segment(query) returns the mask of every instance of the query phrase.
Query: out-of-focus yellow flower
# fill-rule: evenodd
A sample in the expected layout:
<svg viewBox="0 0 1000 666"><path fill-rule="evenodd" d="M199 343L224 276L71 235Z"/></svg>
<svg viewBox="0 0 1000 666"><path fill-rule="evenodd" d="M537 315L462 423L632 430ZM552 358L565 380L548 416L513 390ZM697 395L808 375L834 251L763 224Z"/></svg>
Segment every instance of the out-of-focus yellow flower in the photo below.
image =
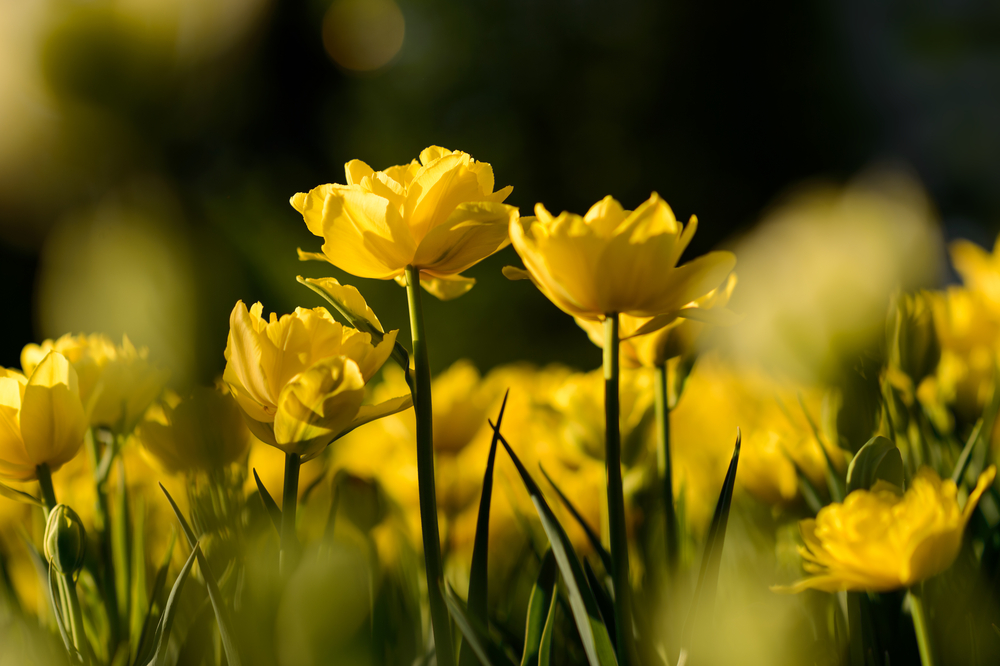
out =
<svg viewBox="0 0 1000 666"><path fill-rule="evenodd" d="M697 531L705 527L711 516L731 455L737 427L742 429L742 443L737 484L765 502L776 504L794 501L799 493L796 466L818 487L826 486L827 461L799 401L799 395L813 422L819 422L824 392L820 388L773 376L753 367L728 365L718 355L709 354L700 358L689 378L676 408L671 411L671 443L675 470L674 489L684 494L689 521ZM831 443L830 434L821 432L822 445L835 465L842 469L845 463L843 452Z"/></svg>
<svg viewBox="0 0 1000 666"><path fill-rule="evenodd" d="M464 152L430 146L420 153L419 160L377 172L359 159L345 164L347 185L327 184L291 197L291 205L302 214L310 232L325 239L321 254L298 251L301 259L322 259L358 277L395 280L405 285L405 267L410 266L420 269L422 286L444 301L469 291L475 281L459 274L509 244L507 226L518 218L518 209L502 203L513 189L509 186L495 192L492 165L476 161Z"/></svg>
<svg viewBox="0 0 1000 666"><path fill-rule="evenodd" d="M47 464L51 471L55 471L75 456L82 444L86 426L84 411L80 399L77 374L67 358L58 352L49 352L32 370L28 378L16 371L0 369L0 477L13 480L35 480L38 465Z"/></svg>
<svg viewBox="0 0 1000 666"><path fill-rule="evenodd" d="M313 457L345 431L386 415L408 408L411 404L410 394L375 405L363 406L366 384L387 359L395 343L396 331L389 332L377 346L371 345L371 336L336 322L324 308L300 309L279 319L273 312L268 322L262 318L263 306L258 302L249 311L240 300L235 306L230 319L230 331L225 355L227 362L224 377L243 412L253 434L263 441L288 453L296 453L306 459Z"/></svg>
<svg viewBox="0 0 1000 666"><path fill-rule="evenodd" d="M25 346L21 355L22 367L27 374L53 349L68 358L79 376L80 395L87 413L89 425L110 427L120 434L128 434L160 393L169 376L169 372L149 362L147 348L136 348L126 336L119 347L102 334L76 335L66 334L56 340L45 340L40 345L30 344Z"/></svg>
<svg viewBox="0 0 1000 666"><path fill-rule="evenodd" d="M634 211L624 210L618 201L609 196L592 206L585 216L564 212L554 218L540 203L535 206L536 216L511 221L510 237L527 270L505 267L504 274L513 279L529 278L558 307L574 317L597 321L612 313L657 318L648 331L667 325L679 316L701 316L707 311L686 306L719 286L735 266L735 256L728 252L711 252L679 267L677 262L696 231L697 219L693 216L686 227L680 224L667 204L655 193Z"/></svg>
<svg viewBox="0 0 1000 666"><path fill-rule="evenodd" d="M985 301L993 312L1000 313L1000 238L999 236L991 254L975 244L966 240L958 240L950 244L949 248L952 262L956 270L962 277L964 285L969 289L982 295Z"/></svg>
<svg viewBox="0 0 1000 666"><path fill-rule="evenodd" d="M918 471L910 488L901 497L894 485L879 481L871 490L856 490L841 504L831 504L821 510L816 518L803 521L800 525L805 547L799 550L805 561L803 566L812 576L794 584L786 591L797 592L811 588L830 592L842 590L888 591L912 585L943 572L952 564L959 552L965 527L981 495L993 482L996 471L992 466L981 475L963 510L958 507L956 485L950 480L942 481L933 470L925 467Z"/></svg>
<svg viewBox="0 0 1000 666"><path fill-rule="evenodd" d="M653 318L635 317L628 315L620 315L620 350L622 366L634 368L643 367L651 368L663 366L670 358L694 353L697 340L707 323L725 325L736 322L737 316L725 308L737 283L736 273L731 273L724 284L686 305L685 308L696 308L712 311L702 314L702 319L688 318L677 318L669 324L650 333L636 336L636 332L649 324ZM602 349L604 344L604 329L600 321L576 318L577 323L586 331L592 342Z"/></svg>
<svg viewBox="0 0 1000 666"><path fill-rule="evenodd" d="M250 435L238 406L227 390L199 387L183 400L176 393L168 392L163 401L147 410L146 418L136 427L136 436L144 451L148 452L159 465L170 473L208 472L222 469L244 456L250 443Z"/></svg>

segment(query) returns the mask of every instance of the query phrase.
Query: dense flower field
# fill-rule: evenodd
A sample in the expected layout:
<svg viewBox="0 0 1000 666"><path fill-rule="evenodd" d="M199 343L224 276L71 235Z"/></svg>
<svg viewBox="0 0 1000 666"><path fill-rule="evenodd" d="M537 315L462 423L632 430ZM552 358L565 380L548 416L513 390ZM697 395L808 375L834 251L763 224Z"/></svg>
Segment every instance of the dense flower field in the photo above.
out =
<svg viewBox="0 0 1000 666"><path fill-rule="evenodd" d="M345 165L345 184L324 184L290 199L322 246L298 252L363 279L351 286L332 278L297 278L330 306L270 314L261 303L233 306L228 339L218 343L227 365L217 384L177 393L148 350L92 332L24 345L20 369L0 369L0 613L5 621L0 663L158 664L591 664L988 664L1000 658L1000 497L994 484L1000 398L996 385L1000 330L1000 257L962 240L951 245L951 259L964 284L939 291L894 292L875 349L838 348L847 370L821 377L755 364L714 344L717 334L753 337L729 301L739 290L737 254L720 250L682 261L699 221L681 222L656 192L629 211L609 195L581 215L536 206L530 218L504 202L512 188L495 189L493 167L464 153L431 146L410 163L378 171L357 159ZM503 268L512 289L537 288L603 350L603 367L586 373L557 365L510 364L482 373L464 360L432 378L422 299L475 299L474 280L461 273L510 244L524 265ZM408 349L365 302L364 279L394 280L406 290L412 344ZM801 324L802 348L836 346L818 318Z"/></svg>

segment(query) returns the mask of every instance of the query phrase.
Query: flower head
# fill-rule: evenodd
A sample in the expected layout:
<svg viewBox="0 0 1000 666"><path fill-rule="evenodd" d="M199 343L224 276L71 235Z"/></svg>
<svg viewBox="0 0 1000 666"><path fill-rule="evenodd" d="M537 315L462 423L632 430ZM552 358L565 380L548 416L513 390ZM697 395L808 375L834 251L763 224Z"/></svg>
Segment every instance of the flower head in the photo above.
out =
<svg viewBox="0 0 1000 666"><path fill-rule="evenodd" d="M291 205L302 214L310 232L325 239L321 254L300 252L301 259L322 259L358 277L403 280L407 265L420 269L423 286L440 299L454 298L468 291L475 281L459 274L509 244L507 226L519 216L516 208L502 203L513 189L509 186L495 192L493 170L489 163L477 162L466 153L432 146L421 152L418 161L377 171L358 159L345 164L346 184L326 184L291 197Z"/></svg>
<svg viewBox="0 0 1000 666"><path fill-rule="evenodd" d="M788 591L797 592L810 588L826 591L850 590L887 591L909 586L943 572L953 563L960 549L963 531L982 493L992 484L996 471L993 466L981 474L962 511L958 506L956 484L950 480L941 480L934 471L925 467L918 471L910 488L902 496L892 484L879 482L870 490L856 490L841 504L831 504L821 510L816 518L803 521L800 526L805 545L800 551L805 561L804 567L812 576L793 585Z"/></svg>
<svg viewBox="0 0 1000 666"><path fill-rule="evenodd" d="M55 340L46 340L39 344L27 344L22 351L21 362L25 373L30 374L35 367L49 352L54 350L65 356L72 364L79 378L79 391L90 425L111 427L123 434L131 432L146 410L158 397L169 376L169 371L150 363L147 348L136 348L126 335L120 345L116 345L104 334L76 335L66 334Z"/></svg>
<svg viewBox="0 0 1000 666"><path fill-rule="evenodd" d="M168 392L163 401L148 410L146 417L136 428L136 436L143 449L151 455L162 468L171 473L207 471L220 469L240 459L246 452L250 443L250 434L241 415L239 407L228 391L199 386L184 399L172 392Z"/></svg>
<svg viewBox="0 0 1000 666"><path fill-rule="evenodd" d="M80 399L77 374L65 356L53 351L46 354L27 377L19 372L0 368L0 477L13 480L35 480L38 465L47 464L53 472L74 457L82 445L86 426L84 411Z"/></svg>
<svg viewBox="0 0 1000 666"><path fill-rule="evenodd" d="M227 363L223 378L242 409L251 430L259 439L288 453L296 453L306 458L314 456L345 431L374 419L410 407L409 395L372 406L362 406L365 386L387 359L395 343L396 331L389 332L378 345L371 345L371 336L336 322L324 308L307 309L299 308L292 314L279 317L272 312L269 321L262 318L263 307L259 302L249 310L239 301L231 314L229 336L225 355Z"/></svg>
<svg viewBox="0 0 1000 666"><path fill-rule="evenodd" d="M504 274L513 279L528 278L560 309L579 319L600 321L613 312L638 317L658 317L657 326L664 326L685 313L685 306L718 287L735 266L735 256L728 252L712 252L678 267L677 262L696 231L697 221L693 216L686 226L680 224L667 204L655 193L634 211L625 211L618 202L609 196L596 204L583 216L565 212L554 218L540 203L535 207L536 217L513 220L510 226L511 241L525 264L527 271L507 267Z"/></svg>

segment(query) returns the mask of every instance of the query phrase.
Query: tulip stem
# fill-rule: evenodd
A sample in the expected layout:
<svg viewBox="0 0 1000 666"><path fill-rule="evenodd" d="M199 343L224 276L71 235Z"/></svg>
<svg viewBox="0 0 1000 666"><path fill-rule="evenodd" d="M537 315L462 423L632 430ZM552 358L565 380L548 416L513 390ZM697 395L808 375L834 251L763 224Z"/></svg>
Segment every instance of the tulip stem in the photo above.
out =
<svg viewBox="0 0 1000 666"><path fill-rule="evenodd" d="M616 649L619 665L624 666L630 663L632 628L628 550L621 465L621 455L619 413L619 313L608 313L604 321L604 336L603 365L605 385L606 447L606 466L609 526L614 588L614 611L616 626Z"/></svg>
<svg viewBox="0 0 1000 666"><path fill-rule="evenodd" d="M679 551L677 517L674 504L672 480L672 459L670 449L670 412L667 389L668 373L666 363L656 366L655 374L655 410L658 440L658 470L661 476L664 507L665 531L665 546L668 574L672 576L676 570Z"/></svg>
<svg viewBox="0 0 1000 666"><path fill-rule="evenodd" d="M285 464L282 507L281 508L281 521L279 571L282 576L287 576L294 570L297 553L296 519L299 478L301 459L299 453L285 453Z"/></svg>
<svg viewBox="0 0 1000 666"><path fill-rule="evenodd" d="M930 633L922 597L922 583L910 588L908 596L910 609L918 645L922 666L934 666L935 663Z"/></svg>
<svg viewBox="0 0 1000 666"><path fill-rule="evenodd" d="M36 467L36 474L40 489L41 498L46 510L46 519L50 511L56 506L57 502L55 493L52 481L51 472L47 463L42 463Z"/></svg>
<svg viewBox="0 0 1000 666"><path fill-rule="evenodd" d="M449 615L441 591L440 582L443 578L436 500L433 440L433 416L431 394L431 374L422 313L419 270L411 266L406 266L406 279L413 351L414 375L412 384L414 409L416 418L416 440L419 502L430 616L438 666L454 666L455 662Z"/></svg>

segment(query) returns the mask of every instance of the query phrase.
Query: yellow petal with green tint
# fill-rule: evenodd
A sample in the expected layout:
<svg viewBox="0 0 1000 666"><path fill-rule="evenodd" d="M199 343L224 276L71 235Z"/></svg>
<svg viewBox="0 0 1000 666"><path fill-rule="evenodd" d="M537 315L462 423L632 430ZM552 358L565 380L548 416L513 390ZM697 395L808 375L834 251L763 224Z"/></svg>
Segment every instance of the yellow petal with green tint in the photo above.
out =
<svg viewBox="0 0 1000 666"><path fill-rule="evenodd" d="M26 450L32 462L38 465L46 463L53 472L74 457L81 447L87 425L83 407L80 401L76 372L66 357L56 352L50 352L35 369L25 387L20 416L21 431Z"/></svg>
<svg viewBox="0 0 1000 666"><path fill-rule="evenodd" d="M351 422L336 438L337 439L362 426L381 418L402 412L412 407L412 395L409 394L391 399L374 405L362 405L359 409L356 416ZM303 458L303 463L320 454L322 450L321 448L309 456Z"/></svg>
<svg viewBox="0 0 1000 666"><path fill-rule="evenodd" d="M468 292L475 284L475 279L457 275L437 277L421 274L421 285L426 291L442 301L446 301L454 299Z"/></svg>
<svg viewBox="0 0 1000 666"><path fill-rule="evenodd" d="M339 356L322 360L300 374L285 386L280 397L274 425L275 437L278 447L287 453L296 453L305 457L314 455L348 427L360 409L364 396L364 380L356 363L349 359Z"/></svg>
<svg viewBox="0 0 1000 666"><path fill-rule="evenodd" d="M305 278L301 276L296 276L297 281L308 286L312 289L317 290L329 300L348 320L353 325L358 328L363 328L356 323L360 321L379 332L385 332L373 310L370 308L358 289L350 285L343 285L334 278Z"/></svg>
<svg viewBox="0 0 1000 666"><path fill-rule="evenodd" d="M446 275L460 273L485 258L499 251L509 244L508 228L511 220L516 219L518 209L504 204L492 202L466 202L458 205L444 223L431 230L418 246L412 265L422 269L426 268L430 275Z"/></svg>

